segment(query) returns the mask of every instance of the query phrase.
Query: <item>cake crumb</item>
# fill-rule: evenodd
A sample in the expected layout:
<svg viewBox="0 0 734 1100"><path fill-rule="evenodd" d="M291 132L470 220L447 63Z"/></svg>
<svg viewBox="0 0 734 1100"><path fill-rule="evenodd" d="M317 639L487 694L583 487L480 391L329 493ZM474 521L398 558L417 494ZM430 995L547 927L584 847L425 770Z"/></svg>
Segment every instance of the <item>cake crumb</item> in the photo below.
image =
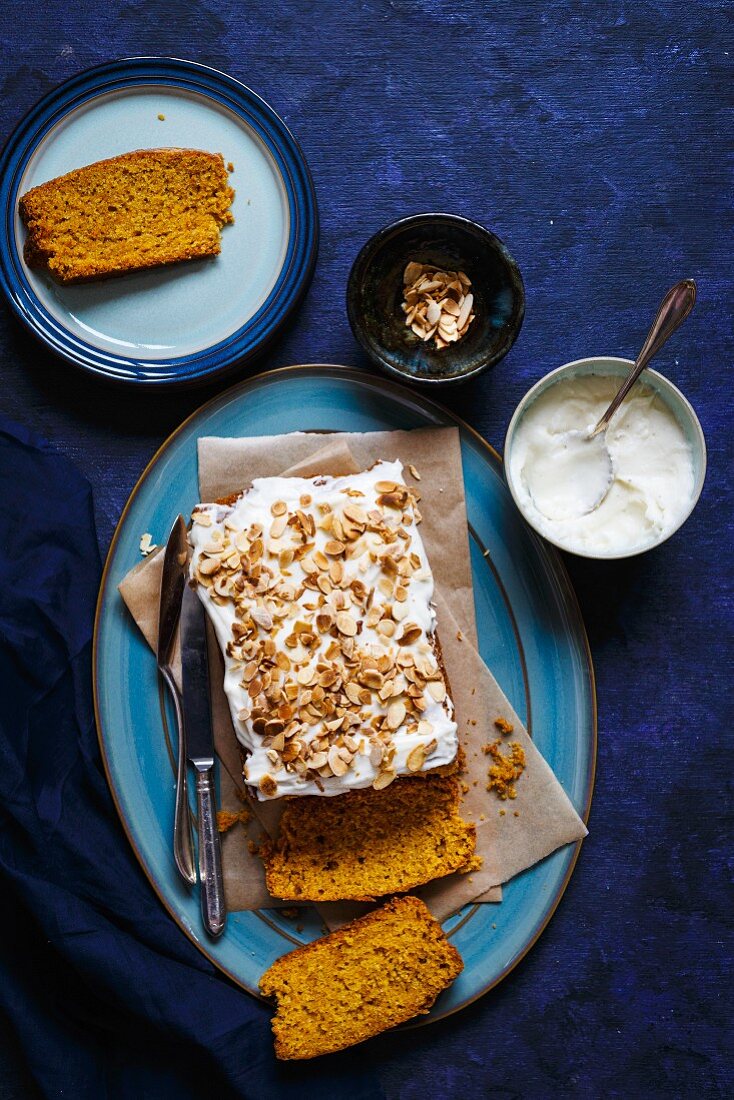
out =
<svg viewBox="0 0 734 1100"><path fill-rule="evenodd" d="M229 161L227 164L227 170L229 173L233 173L235 169L233 162Z"/></svg>
<svg viewBox="0 0 734 1100"><path fill-rule="evenodd" d="M165 115L162 113L158 113L157 118L159 119L157 120L164 121L165 119Z"/></svg>
<svg viewBox="0 0 734 1100"><path fill-rule="evenodd" d="M487 786L488 791L494 790L499 798L503 800L516 798L517 792L514 784L525 769L525 754L521 745L517 742L511 742L508 747L509 751L504 754L501 747L503 743L499 739L494 742L483 746L483 752L491 756L495 762L488 770L489 782Z"/></svg>
<svg viewBox="0 0 734 1100"><path fill-rule="evenodd" d="M508 735L514 731L514 727L505 717L499 717L494 720L494 724L503 735Z"/></svg>
<svg viewBox="0 0 734 1100"><path fill-rule="evenodd" d="M234 812L223 810L217 811L217 828L219 833L224 833L230 830L238 821L245 825L249 822L250 814L248 810L244 809L238 812Z"/></svg>

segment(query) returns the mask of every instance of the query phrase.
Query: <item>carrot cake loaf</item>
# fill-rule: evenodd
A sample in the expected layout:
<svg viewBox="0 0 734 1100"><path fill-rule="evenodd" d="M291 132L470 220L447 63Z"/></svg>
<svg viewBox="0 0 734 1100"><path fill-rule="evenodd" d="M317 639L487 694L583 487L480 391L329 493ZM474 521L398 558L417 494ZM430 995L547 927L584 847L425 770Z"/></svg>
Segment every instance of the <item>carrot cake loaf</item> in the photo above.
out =
<svg viewBox="0 0 734 1100"><path fill-rule="evenodd" d="M221 154L189 149L152 149L132 152L83 167L31 189L20 199L19 212L28 233L24 253L29 266L44 269L64 284L118 275L180 261L213 256L220 252L220 228L233 220L230 207L234 197Z"/></svg>
<svg viewBox="0 0 734 1100"><path fill-rule="evenodd" d="M342 477L274 477L260 479L231 503L198 504L192 515L192 579L212 621L225 659L225 688L237 737L245 756L244 779L262 800L295 795L337 795L363 788L385 789L396 777L424 774L456 763L458 734L436 635L433 577L420 534L416 491L404 484L401 462L377 462L369 471Z"/></svg>
<svg viewBox="0 0 734 1100"><path fill-rule="evenodd" d="M448 987L463 969L462 960L424 904L415 897L398 898L327 936L279 958L259 980L263 995L277 999L277 1009L272 1024L277 1059L306 1059L348 1048L423 1013L427 1013L441 991Z"/></svg>
<svg viewBox="0 0 734 1100"><path fill-rule="evenodd" d="M460 790L457 776L430 776L394 783L382 792L369 789L354 792L347 798L324 799L302 798L288 800L282 815L277 841L262 848L268 892L279 899L299 901L365 900L409 890L455 871L472 869L476 835L475 825L464 822L459 814Z"/></svg>

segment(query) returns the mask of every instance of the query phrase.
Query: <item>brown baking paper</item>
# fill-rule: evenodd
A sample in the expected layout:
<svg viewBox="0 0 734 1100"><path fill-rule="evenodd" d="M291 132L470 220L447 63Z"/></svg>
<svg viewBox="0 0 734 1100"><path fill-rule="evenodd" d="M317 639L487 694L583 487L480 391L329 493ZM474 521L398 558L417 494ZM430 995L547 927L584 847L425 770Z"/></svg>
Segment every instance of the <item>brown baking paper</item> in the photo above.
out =
<svg viewBox="0 0 734 1100"><path fill-rule="evenodd" d="M441 428L405 432L319 435L306 433L248 439L199 439L199 480L201 501L211 501L242 490L257 476L343 474L367 468L380 458L402 460L407 483L413 483L421 492L422 534L435 579L438 629L467 763L462 814L477 825L477 853L482 856L482 867L472 874L447 876L418 891L441 920L470 901L500 901L500 884L562 845L586 836L586 829L477 652L466 517L458 430ZM264 830L274 836L281 810L278 801L261 803L248 799L254 815L246 833L239 825L222 837L223 866L228 907L233 910L287 905L267 895L261 861L248 847L248 841L256 843ZM217 753L230 782L221 777L220 802L223 809L240 810L241 763L222 684L222 661L212 633L210 651L212 670L212 707ZM526 769L517 784L518 799L504 802L485 790L490 759L481 752L481 746L498 738L493 719L502 716L515 726L510 740L519 740L526 752ZM121 595L150 645L155 645L162 555L158 553L132 569L120 586ZM346 902L317 907L330 928L352 917L359 908ZM411 476L410 465L420 472L420 483Z"/></svg>

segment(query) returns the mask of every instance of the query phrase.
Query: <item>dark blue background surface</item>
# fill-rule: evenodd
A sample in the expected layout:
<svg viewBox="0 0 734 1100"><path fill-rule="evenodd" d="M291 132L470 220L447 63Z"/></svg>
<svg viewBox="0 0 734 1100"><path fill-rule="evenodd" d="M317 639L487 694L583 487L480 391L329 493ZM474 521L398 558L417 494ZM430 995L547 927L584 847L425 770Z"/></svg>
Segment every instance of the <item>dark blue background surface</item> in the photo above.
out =
<svg viewBox="0 0 734 1100"><path fill-rule="evenodd" d="M709 446L709 474L701 503L684 530L653 554L617 566L568 561L589 630L598 682L600 749L591 831L560 909L532 953L498 989L459 1015L428 1029L386 1037L349 1056L355 1077L375 1069L385 1097L716 1096L731 1094L731 883L725 834L731 751L731 536L732 60L731 9L724 3L479 4L369 0L359 3L272 3L48 2L42 8L7 0L0 13L3 125L9 130L36 98L79 69L125 53L171 53L223 68L261 93L292 127L311 165L321 206L322 242L316 277L300 317L261 367L316 361L364 365L346 322L342 295L350 265L365 237L391 218L429 207L452 210L484 222L503 238L524 271L527 317L518 345L493 373L442 398L498 447L517 400L541 374L567 360L595 353L634 355L664 290L683 275L697 278L700 296L693 315L655 364L685 391L700 415ZM1 311L2 410L48 437L93 484L100 546L105 551L124 501L154 448L211 390L168 396L119 392L93 385L42 350ZM0 1099L32 1094L7 1030ZM339 1096L328 1061L322 1068L324 1091Z"/></svg>

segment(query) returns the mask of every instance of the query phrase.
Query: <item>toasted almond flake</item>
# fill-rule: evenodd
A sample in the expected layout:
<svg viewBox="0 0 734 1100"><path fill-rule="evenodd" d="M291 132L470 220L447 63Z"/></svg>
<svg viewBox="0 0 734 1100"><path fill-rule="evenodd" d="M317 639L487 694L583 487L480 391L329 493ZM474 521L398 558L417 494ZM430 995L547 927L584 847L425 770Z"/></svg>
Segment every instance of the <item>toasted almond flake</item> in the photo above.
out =
<svg viewBox="0 0 734 1100"><path fill-rule="evenodd" d="M267 773L260 778L258 784L259 790L267 797L273 797L277 792L278 787L275 779Z"/></svg>
<svg viewBox="0 0 734 1100"><path fill-rule="evenodd" d="M192 523L205 527L210 527L212 524L212 518L211 513L195 511L192 515Z"/></svg>
<svg viewBox="0 0 734 1100"><path fill-rule="evenodd" d="M239 721L244 722L250 717L251 711L247 708L242 708L238 711L237 716Z"/></svg>
<svg viewBox="0 0 734 1100"><path fill-rule="evenodd" d="M357 624L353 617L346 611L340 611L336 617L336 625L339 632L349 637L354 637L357 633Z"/></svg>
<svg viewBox="0 0 734 1100"><path fill-rule="evenodd" d="M406 618L409 612L409 607L407 602L396 602L392 607L392 616L395 621L399 623Z"/></svg>
<svg viewBox="0 0 734 1100"><path fill-rule="evenodd" d="M324 546L324 553L332 557L337 557L343 554L347 547L341 542L337 540L328 540Z"/></svg>
<svg viewBox="0 0 734 1100"><path fill-rule="evenodd" d="M369 753L369 760L373 767L378 768L382 762L384 751L382 744L375 741L370 744Z"/></svg>
<svg viewBox="0 0 734 1100"><path fill-rule="evenodd" d="M328 757L326 752L319 751L313 754L308 762L310 767L315 770L318 770L324 767L328 762Z"/></svg>
<svg viewBox="0 0 734 1100"><path fill-rule="evenodd" d="M462 302L457 321L457 327L461 330L466 326L470 316L474 299L473 294L468 293Z"/></svg>
<svg viewBox="0 0 734 1100"><path fill-rule="evenodd" d="M405 703L401 700L395 700L389 706L387 712L387 722L389 729L396 730L401 726L405 719L407 711Z"/></svg>
<svg viewBox="0 0 734 1100"><path fill-rule="evenodd" d="M406 266L403 276L403 280L406 285L414 283L416 279L422 275L424 270L423 265L415 261L411 261Z"/></svg>
<svg viewBox="0 0 734 1100"><path fill-rule="evenodd" d="M348 700L356 705L361 705L361 697L362 689L355 683L349 682L344 685L345 695L346 693Z"/></svg>
<svg viewBox="0 0 734 1100"><path fill-rule="evenodd" d="M421 742L411 750L406 759L406 764L409 771L414 772L420 771L425 761L425 750L424 746Z"/></svg>
<svg viewBox="0 0 734 1100"><path fill-rule="evenodd" d="M276 516L271 525L269 533L271 538L276 539L280 538L285 531L287 525L288 519L287 515L283 514Z"/></svg>
<svg viewBox="0 0 734 1100"><path fill-rule="evenodd" d="M212 576L221 569L221 559L214 557L200 559L197 567L200 574L204 576Z"/></svg>
<svg viewBox="0 0 734 1100"><path fill-rule="evenodd" d="M427 684L427 690L436 703L442 703L446 697L446 687L444 681L432 681Z"/></svg>
<svg viewBox="0 0 734 1100"><path fill-rule="evenodd" d="M421 479L419 472L413 464L408 464L408 469L411 475L415 480L420 481Z"/></svg>
<svg viewBox="0 0 734 1100"><path fill-rule="evenodd" d="M414 643L421 637L421 628L417 624L411 623L407 623L404 627L402 632L398 639L398 643L402 645L409 645Z"/></svg>
<svg viewBox="0 0 734 1100"><path fill-rule="evenodd" d="M391 493L403 487L392 481L385 480L381 480L376 482L374 487L376 492L380 494L387 493Z"/></svg>
<svg viewBox="0 0 734 1100"><path fill-rule="evenodd" d="M142 535L140 540L139 547L141 553L146 556L153 552L157 548L152 541L152 535L147 532Z"/></svg>
<svg viewBox="0 0 734 1100"><path fill-rule="evenodd" d="M395 778L397 773L393 770L386 770L379 773L373 782L372 787L375 790L382 790L392 783Z"/></svg>
<svg viewBox="0 0 734 1100"><path fill-rule="evenodd" d="M273 516L277 517L285 515L287 512L287 506L285 502L281 500L277 500L272 504L271 508L271 512Z"/></svg>
<svg viewBox="0 0 734 1100"><path fill-rule="evenodd" d="M250 609L250 616L256 624L266 631L270 631L273 626L273 620L271 614L264 608L255 606Z"/></svg>
<svg viewBox="0 0 734 1100"><path fill-rule="evenodd" d="M346 774L349 769L349 764L341 755L338 748L333 745L329 748L327 757L329 766L335 776L342 776Z"/></svg>

